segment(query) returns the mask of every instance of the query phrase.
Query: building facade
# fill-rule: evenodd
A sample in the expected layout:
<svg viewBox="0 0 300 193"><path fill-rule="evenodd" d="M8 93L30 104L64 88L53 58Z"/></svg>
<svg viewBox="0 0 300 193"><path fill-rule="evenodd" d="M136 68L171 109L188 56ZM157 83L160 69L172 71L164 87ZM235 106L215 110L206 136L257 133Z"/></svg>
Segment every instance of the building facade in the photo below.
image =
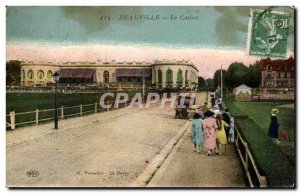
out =
<svg viewBox="0 0 300 193"><path fill-rule="evenodd" d="M295 86L295 62L294 60L291 56L289 59L285 60L272 60L268 58L266 59L262 59L259 63L259 69L261 73L261 88L280 88L293 89Z"/></svg>
<svg viewBox="0 0 300 193"><path fill-rule="evenodd" d="M52 74L57 71L60 75L60 84L74 84L91 83L93 84L111 86L111 85L142 84L144 80L149 85L157 86L155 88L164 88L169 87L174 88L178 87L183 88L190 88L192 89L196 87L198 83L198 70L195 65L187 61L178 61L174 60L170 61L165 60L149 62L118 62L114 60L110 62L104 62L100 61L94 62L68 62L57 64L50 62L24 61L21 62L21 86L45 86L50 83L53 83Z"/></svg>

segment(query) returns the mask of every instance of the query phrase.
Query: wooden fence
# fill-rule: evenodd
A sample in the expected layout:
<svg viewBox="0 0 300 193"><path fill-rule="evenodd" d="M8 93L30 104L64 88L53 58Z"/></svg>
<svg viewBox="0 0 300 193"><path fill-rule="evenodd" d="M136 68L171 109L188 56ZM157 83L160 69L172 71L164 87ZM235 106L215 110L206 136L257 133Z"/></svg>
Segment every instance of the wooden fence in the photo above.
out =
<svg viewBox="0 0 300 193"><path fill-rule="evenodd" d="M249 149L248 144L242 137L236 126L234 126L236 135L235 136L235 144L241 160L245 170L250 186L251 187L257 187L255 186L262 187L267 187L267 182L266 177L261 175L257 167L254 159Z"/></svg>
<svg viewBox="0 0 300 193"><path fill-rule="evenodd" d="M54 113L55 109L53 108L51 109L42 109L44 110L37 109L33 111L17 113L13 111L6 115L6 127L9 128L9 127L13 130L18 126L23 126L35 124L37 125L43 122L54 120ZM114 101L109 101L105 103L107 104L105 105L111 105L111 108L105 108L107 109L101 108L101 107L99 103L87 104L81 104L76 106L66 107L62 106L58 108L57 107L58 113L58 118L61 119L65 119L69 117L82 116L86 114L90 114L95 113L106 111L113 109ZM121 103L120 102L119 107L126 107L128 103Z"/></svg>

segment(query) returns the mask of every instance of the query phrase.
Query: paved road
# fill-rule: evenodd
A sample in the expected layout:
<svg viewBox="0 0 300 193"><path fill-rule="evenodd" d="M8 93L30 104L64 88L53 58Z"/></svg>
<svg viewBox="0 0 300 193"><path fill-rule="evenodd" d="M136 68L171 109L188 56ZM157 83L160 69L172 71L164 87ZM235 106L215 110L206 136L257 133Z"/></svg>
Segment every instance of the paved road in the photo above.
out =
<svg viewBox="0 0 300 193"><path fill-rule="evenodd" d="M147 186L150 187L246 187L246 184L239 161L234 149L233 145L228 145L226 154L219 156L216 155L212 156L207 156L205 152L198 153L194 152L193 145L191 141L191 131L187 130L185 134L158 171Z"/></svg>
<svg viewBox="0 0 300 193"><path fill-rule="evenodd" d="M60 124L61 129L58 132L51 130L52 124L48 124L30 128L21 129L7 134L7 185L15 187L18 186L86 186L90 187L107 186L128 186L144 169L152 160L175 135L186 122L186 120L182 120L174 119L174 110L169 108L152 107L146 110L119 110L61 121ZM26 173L31 170L39 171L39 177L28 177ZM119 114L119 118L114 116ZM25 143L22 139L26 139Z"/></svg>
<svg viewBox="0 0 300 193"><path fill-rule="evenodd" d="M53 124L48 124L22 129L7 133L7 154L7 185L11 187L23 186L77 186L91 187L120 186L128 186L141 175L147 166L151 165L166 146L174 137L178 135L187 121L185 120L174 119L174 110L169 108L162 108L153 105L151 109L141 110L133 109L129 110L123 109L66 120L60 121L60 127L58 131L52 129ZM199 187L210 186L245 186L239 162L232 146L230 146L226 155L208 157L204 154L195 154L190 137L190 130L187 130L147 186L195 186ZM27 172L32 170L40 172L38 177L28 177ZM199 94L197 100L198 105L203 103L206 94Z"/></svg>

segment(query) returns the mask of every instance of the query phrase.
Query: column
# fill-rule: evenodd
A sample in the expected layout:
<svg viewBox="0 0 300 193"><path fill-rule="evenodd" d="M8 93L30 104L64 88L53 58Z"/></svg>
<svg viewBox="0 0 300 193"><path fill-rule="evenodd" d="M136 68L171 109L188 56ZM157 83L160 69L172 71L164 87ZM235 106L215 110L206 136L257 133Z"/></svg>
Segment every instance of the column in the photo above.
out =
<svg viewBox="0 0 300 193"><path fill-rule="evenodd" d="M171 67L171 69L173 73L173 85L171 86L176 87L177 85L177 73L178 69L172 69Z"/></svg>
<svg viewBox="0 0 300 193"><path fill-rule="evenodd" d="M152 84L153 84L157 83L156 74L157 74L154 67L152 67Z"/></svg>
<svg viewBox="0 0 300 193"><path fill-rule="evenodd" d="M158 80L158 70L154 69L156 73L155 74L155 79L156 85L156 89L158 89L158 83L159 85Z"/></svg>
<svg viewBox="0 0 300 193"><path fill-rule="evenodd" d="M166 72L165 68L160 69L162 70L162 88L165 88L166 86Z"/></svg>

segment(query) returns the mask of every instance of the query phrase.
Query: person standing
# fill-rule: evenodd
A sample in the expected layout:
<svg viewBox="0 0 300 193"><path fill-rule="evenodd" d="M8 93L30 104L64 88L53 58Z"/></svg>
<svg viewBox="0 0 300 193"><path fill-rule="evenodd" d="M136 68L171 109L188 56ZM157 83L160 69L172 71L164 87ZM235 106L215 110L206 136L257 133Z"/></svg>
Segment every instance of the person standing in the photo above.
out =
<svg viewBox="0 0 300 193"><path fill-rule="evenodd" d="M224 152L223 150L224 148L222 147L225 147L225 153L226 151L227 138L225 130L229 130L229 124L228 124L223 120L222 114L218 114L216 117L218 127L216 131L216 135L217 143L218 154L220 155Z"/></svg>
<svg viewBox="0 0 300 193"><path fill-rule="evenodd" d="M213 117L214 115L214 113L210 111L208 111L203 115L206 117L203 122L204 132L204 140L205 148L206 148L208 152L207 153L208 156L212 155L214 149L216 149L216 130L218 127L216 121L217 120Z"/></svg>
<svg viewBox="0 0 300 193"><path fill-rule="evenodd" d="M193 118L192 125L192 139L194 144L195 150L198 153L200 153L199 147L203 145L204 141L203 136L203 121L199 113L195 113ZM201 148L202 150L203 152L203 148Z"/></svg>
<svg viewBox="0 0 300 193"><path fill-rule="evenodd" d="M225 109L222 115L224 121L229 125L230 125L231 121L231 116L229 112L229 109L225 108ZM229 129L227 129L225 130L226 134L226 138L229 143Z"/></svg>
<svg viewBox="0 0 300 193"><path fill-rule="evenodd" d="M279 125L278 119L276 115L276 114L280 112L278 110L277 108L273 108L271 112L271 120L268 131L268 135L272 140L274 142L278 144L280 144L280 141L278 139L279 133L279 129L280 123Z"/></svg>
<svg viewBox="0 0 300 193"><path fill-rule="evenodd" d="M212 106L214 106L216 101L215 97L213 96L211 96L211 101L210 102Z"/></svg>

